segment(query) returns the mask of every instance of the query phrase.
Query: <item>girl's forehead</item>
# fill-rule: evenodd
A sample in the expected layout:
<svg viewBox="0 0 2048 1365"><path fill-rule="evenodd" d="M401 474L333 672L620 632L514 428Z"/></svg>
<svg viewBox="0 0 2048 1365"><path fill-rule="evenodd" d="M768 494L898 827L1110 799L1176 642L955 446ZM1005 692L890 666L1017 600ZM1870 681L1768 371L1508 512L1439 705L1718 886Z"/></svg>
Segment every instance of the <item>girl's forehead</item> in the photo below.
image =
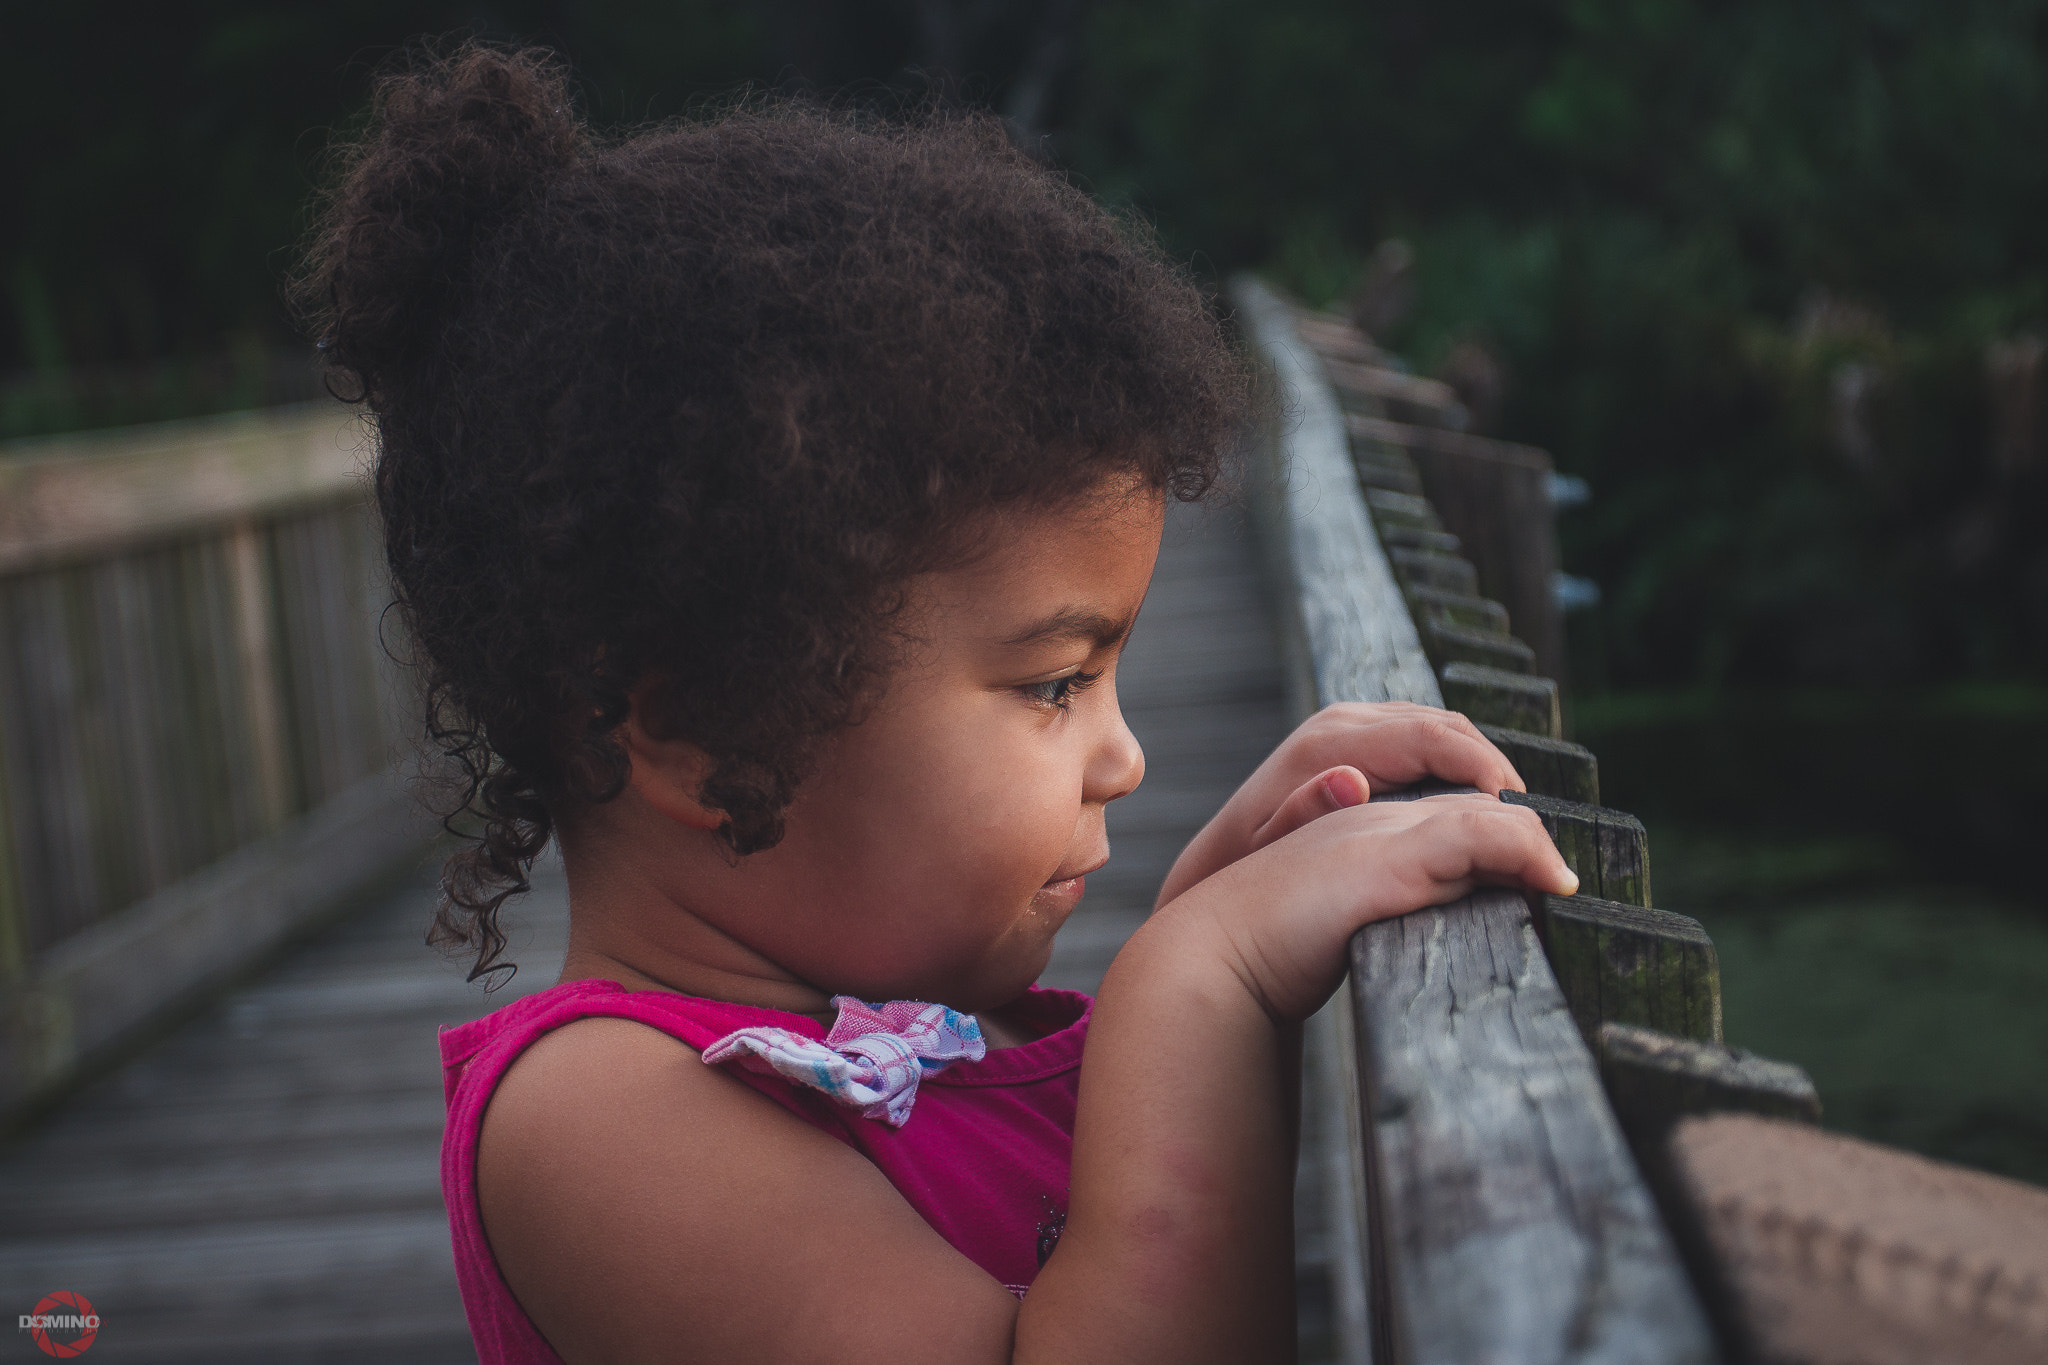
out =
<svg viewBox="0 0 2048 1365"><path fill-rule="evenodd" d="M1165 495L1155 489L1126 487L1100 497L1057 507L1010 511L978 528L972 558L959 567L928 576L931 604L946 614L973 617L978 633L1007 640L1046 635L1068 626L1119 623L1126 629L1148 587L1164 527Z"/></svg>
<svg viewBox="0 0 2048 1365"><path fill-rule="evenodd" d="M1165 518L1165 494L1157 489L1120 485L1084 498L1049 507L1010 509L976 527L971 560L963 566L969 575L992 579L1065 573L1084 568L1105 569L1138 558L1148 563L1157 553Z"/></svg>

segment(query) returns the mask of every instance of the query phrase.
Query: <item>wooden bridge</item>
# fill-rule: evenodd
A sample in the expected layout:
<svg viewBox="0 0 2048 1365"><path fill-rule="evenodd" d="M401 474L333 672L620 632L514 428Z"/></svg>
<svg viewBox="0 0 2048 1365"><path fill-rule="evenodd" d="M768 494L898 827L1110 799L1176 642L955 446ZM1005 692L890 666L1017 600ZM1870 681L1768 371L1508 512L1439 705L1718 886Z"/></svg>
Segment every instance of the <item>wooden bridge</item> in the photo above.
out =
<svg viewBox="0 0 2048 1365"><path fill-rule="evenodd" d="M1595 758L1562 738L1546 455L1461 432L1454 403L1336 317L1306 314L1249 280L1233 293L1247 335L1289 399L1239 504L1174 512L1152 594L1121 671L1124 707L1150 761L1146 785L1110 810L1114 858L1061 938L1046 983L1092 990L1184 843L1301 714L1331 700L1407 699L1466 710L1507 750L1589 895L1538 900L1492 892L1370 928L1355 940L1352 979L1311 1026L1297 1213L1303 1359L1348 1362L2048 1360L2048 1194L1825 1135L1803 1074L1720 1046L1717 964L1697 923L1654 908L1642 826L1600 805ZM48 447L0 463L0 772L0 1101L17 1132L0 1154L0 1314L62 1288L85 1294L103 1319L96 1355L145 1361L472 1361L453 1278L436 1166L442 1112L434 1031L553 982L566 928L565 886L548 865L511 921L518 978L490 999L420 944L432 899L431 852L392 775L406 704L381 650L354 430L323 406Z"/></svg>

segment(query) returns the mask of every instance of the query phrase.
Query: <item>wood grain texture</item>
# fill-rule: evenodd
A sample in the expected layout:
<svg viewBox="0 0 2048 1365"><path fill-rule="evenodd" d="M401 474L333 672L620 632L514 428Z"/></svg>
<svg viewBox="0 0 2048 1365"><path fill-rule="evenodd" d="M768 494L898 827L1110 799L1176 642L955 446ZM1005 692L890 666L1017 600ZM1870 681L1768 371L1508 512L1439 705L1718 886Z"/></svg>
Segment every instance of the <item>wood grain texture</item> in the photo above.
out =
<svg viewBox="0 0 2048 1365"><path fill-rule="evenodd" d="M1378 1360L1408 1362L1709 1362L1714 1356L1706 1321L1600 1091L1599 1077L1546 965L1523 899L1514 893L1488 892L1371 927L1354 940L1350 987L1372 1139L1367 1150L1375 1217L1373 1254Z"/></svg>
<svg viewBox="0 0 2048 1365"><path fill-rule="evenodd" d="M1562 720L1557 683L1550 677L1508 671L1460 661L1445 664L1441 674L1442 704L1468 716L1473 722L1555 738L1562 738Z"/></svg>
<svg viewBox="0 0 2048 1365"><path fill-rule="evenodd" d="M1722 1007L1717 954L1704 928L1691 917L1580 895L1568 896L1534 896L1531 903L1550 962L1583 1035L1593 1043L1603 1022L1637 1025L1697 1041L1719 1043L1722 1037Z"/></svg>
<svg viewBox="0 0 2048 1365"><path fill-rule="evenodd" d="M1511 762L1531 792L1588 805L1599 805L1598 757L1582 746L1543 735L1481 723L1478 728Z"/></svg>
<svg viewBox="0 0 2048 1365"><path fill-rule="evenodd" d="M1631 814L1609 808L1585 805L1538 794L1503 791L1500 799L1536 810L1568 866L1579 876L1582 894L1628 905L1646 907L1652 905L1646 833L1640 821Z"/></svg>

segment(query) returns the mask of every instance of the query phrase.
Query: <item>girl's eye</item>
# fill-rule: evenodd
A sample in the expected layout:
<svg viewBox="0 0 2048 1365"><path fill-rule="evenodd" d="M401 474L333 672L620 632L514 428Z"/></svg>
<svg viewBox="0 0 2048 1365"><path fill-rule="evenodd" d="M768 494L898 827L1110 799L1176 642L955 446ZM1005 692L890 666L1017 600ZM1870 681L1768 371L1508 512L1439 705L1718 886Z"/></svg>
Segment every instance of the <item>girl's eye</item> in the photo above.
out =
<svg viewBox="0 0 2048 1365"><path fill-rule="evenodd" d="M1073 696L1100 680L1103 674L1097 673L1077 673L1023 686L1022 690L1036 701L1063 710L1067 709Z"/></svg>

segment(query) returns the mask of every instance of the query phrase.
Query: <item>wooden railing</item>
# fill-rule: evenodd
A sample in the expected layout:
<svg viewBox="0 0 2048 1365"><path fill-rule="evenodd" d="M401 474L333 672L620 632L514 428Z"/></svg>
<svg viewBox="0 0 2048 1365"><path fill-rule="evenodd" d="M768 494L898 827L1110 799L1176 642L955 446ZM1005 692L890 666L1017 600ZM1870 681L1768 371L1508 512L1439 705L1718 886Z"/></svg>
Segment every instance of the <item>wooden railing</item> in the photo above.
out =
<svg viewBox="0 0 2048 1365"><path fill-rule="evenodd" d="M1304 313L1252 279L1233 287L1243 325L1288 400L1253 486L1281 597L1297 707L1389 698L1444 705L1467 713L1514 762L1530 790L1500 796L1536 809L1583 889L1571 898L1489 892L1366 928L1353 940L1350 979L1310 1032L1305 1188L1323 1191L1320 1221L1336 1305L1336 1359L1380 1365L1588 1361L1870 1362L2048 1360L2048 1192L1819 1131L1819 1097L1801 1069L1724 1046L1718 958L1700 923L1654 906L1646 833L1634 816L1601 806L1596 758L1563 738L1557 683L1542 662L1558 650L1557 614L1546 595L1556 568L1545 453L1464 433L1461 408L1415 381L1340 318ZM1535 649L1508 630L1525 619L1553 638Z"/></svg>
<svg viewBox="0 0 2048 1365"><path fill-rule="evenodd" d="M1379 1362L1613 1360L1709 1361L1715 1352L1707 1320L1601 1086L1600 1076L1521 894L1493 890L1368 927L1354 938L1350 980L1312 1027L1308 1050L1339 1113L1309 1116L1303 1131L1323 1136L1339 1360ZM1255 485L1260 525L1282 587L1282 626L1298 710L1347 701L1406 701L1443 706L1447 690L1485 688L1503 674L1510 697L1539 699L1520 711L1474 707L1498 721L1533 716L1539 745L1500 730L1511 759L1534 747L1553 760L1577 757L1556 739L1556 686L1529 687L1532 653L1490 621L1457 613L1459 594L1425 578L1428 562L1398 577L1385 543L1452 565L1459 542L1437 522L1413 464L1358 442L1296 310L1253 279L1234 284L1238 316L1286 400ZM1364 483L1353 450L1387 467L1386 478Z"/></svg>
<svg viewBox="0 0 2048 1365"><path fill-rule="evenodd" d="M246 966L419 843L420 831L391 772L397 751L395 674L380 639L381 559L363 499L367 441L353 413L327 403L0 447L0 896L0 1117L18 1112L165 1013Z"/></svg>

